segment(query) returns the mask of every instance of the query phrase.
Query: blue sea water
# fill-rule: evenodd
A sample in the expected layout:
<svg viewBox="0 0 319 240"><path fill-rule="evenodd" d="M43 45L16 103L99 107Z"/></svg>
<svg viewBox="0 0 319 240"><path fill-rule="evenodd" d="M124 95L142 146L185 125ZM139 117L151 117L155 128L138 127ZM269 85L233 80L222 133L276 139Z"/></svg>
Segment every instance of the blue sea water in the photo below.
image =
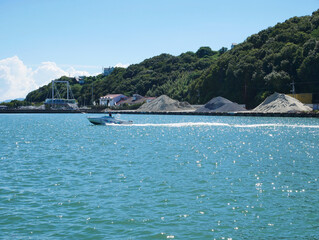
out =
<svg viewBox="0 0 319 240"><path fill-rule="evenodd" d="M194 116L139 115L120 115L120 119L133 120L135 124L128 126L92 126L83 114L0 114L0 239L319 239L319 119L285 118L230 117Z"/></svg>

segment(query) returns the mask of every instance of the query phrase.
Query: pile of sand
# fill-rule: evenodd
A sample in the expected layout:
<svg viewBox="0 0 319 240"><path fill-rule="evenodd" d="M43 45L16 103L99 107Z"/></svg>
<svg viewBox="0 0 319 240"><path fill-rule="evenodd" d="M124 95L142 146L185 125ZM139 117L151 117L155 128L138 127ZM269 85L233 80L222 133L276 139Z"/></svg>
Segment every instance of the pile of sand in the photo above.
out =
<svg viewBox="0 0 319 240"><path fill-rule="evenodd" d="M193 111L195 110L189 103L185 102L180 102L176 100L174 100L165 95L163 95L155 99L150 102L143 104L137 111L151 112L166 111Z"/></svg>
<svg viewBox="0 0 319 240"><path fill-rule="evenodd" d="M18 109L25 110L45 110L45 105L41 105L39 106L22 106L18 107Z"/></svg>
<svg viewBox="0 0 319 240"><path fill-rule="evenodd" d="M195 112L231 112L246 111L246 109L242 106L227 99L222 97L216 97L212 99L202 107L198 108Z"/></svg>
<svg viewBox="0 0 319 240"><path fill-rule="evenodd" d="M261 104L251 111L255 112L276 113L304 112L313 110L311 108L302 103L298 100L294 98L287 95L278 93L275 93L265 99Z"/></svg>

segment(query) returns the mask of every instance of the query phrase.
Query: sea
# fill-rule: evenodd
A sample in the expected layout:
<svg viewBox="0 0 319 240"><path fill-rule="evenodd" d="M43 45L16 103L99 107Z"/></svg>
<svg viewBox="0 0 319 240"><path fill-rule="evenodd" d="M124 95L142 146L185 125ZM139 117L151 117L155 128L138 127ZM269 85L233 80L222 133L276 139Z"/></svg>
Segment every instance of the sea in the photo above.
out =
<svg viewBox="0 0 319 240"><path fill-rule="evenodd" d="M120 119L133 121L133 125L115 125L99 126L93 125L87 120L87 116L103 116L98 114L0 114L0 239L227 239L319 239L319 119L309 118L244 117L222 116L126 115L115 115Z"/></svg>

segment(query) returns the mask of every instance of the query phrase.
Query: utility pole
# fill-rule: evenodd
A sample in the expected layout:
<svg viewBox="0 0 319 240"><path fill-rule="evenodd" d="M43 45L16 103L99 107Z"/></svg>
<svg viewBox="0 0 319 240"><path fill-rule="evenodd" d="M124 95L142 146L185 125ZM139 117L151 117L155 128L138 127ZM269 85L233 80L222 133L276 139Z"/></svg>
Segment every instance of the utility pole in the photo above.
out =
<svg viewBox="0 0 319 240"><path fill-rule="evenodd" d="M245 79L245 85L244 89L245 93L244 92L245 95L244 96L245 106L247 103L247 84Z"/></svg>
<svg viewBox="0 0 319 240"><path fill-rule="evenodd" d="M92 93L91 97L92 105L94 105L93 102L93 81L92 84L92 90L91 95Z"/></svg>
<svg viewBox="0 0 319 240"><path fill-rule="evenodd" d="M294 79L293 82L289 85L292 85L292 90L289 91L293 94L293 97L295 97L295 84Z"/></svg>

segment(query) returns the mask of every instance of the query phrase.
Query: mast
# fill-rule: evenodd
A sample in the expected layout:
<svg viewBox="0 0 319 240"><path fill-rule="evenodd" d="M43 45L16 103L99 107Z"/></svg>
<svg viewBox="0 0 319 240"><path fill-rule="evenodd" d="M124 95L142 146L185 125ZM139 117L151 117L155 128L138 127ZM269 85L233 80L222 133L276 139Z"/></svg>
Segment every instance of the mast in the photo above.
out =
<svg viewBox="0 0 319 240"><path fill-rule="evenodd" d="M52 80L52 101L54 101L54 80Z"/></svg>
<svg viewBox="0 0 319 240"><path fill-rule="evenodd" d="M69 82L67 80L67 101L69 98Z"/></svg>

